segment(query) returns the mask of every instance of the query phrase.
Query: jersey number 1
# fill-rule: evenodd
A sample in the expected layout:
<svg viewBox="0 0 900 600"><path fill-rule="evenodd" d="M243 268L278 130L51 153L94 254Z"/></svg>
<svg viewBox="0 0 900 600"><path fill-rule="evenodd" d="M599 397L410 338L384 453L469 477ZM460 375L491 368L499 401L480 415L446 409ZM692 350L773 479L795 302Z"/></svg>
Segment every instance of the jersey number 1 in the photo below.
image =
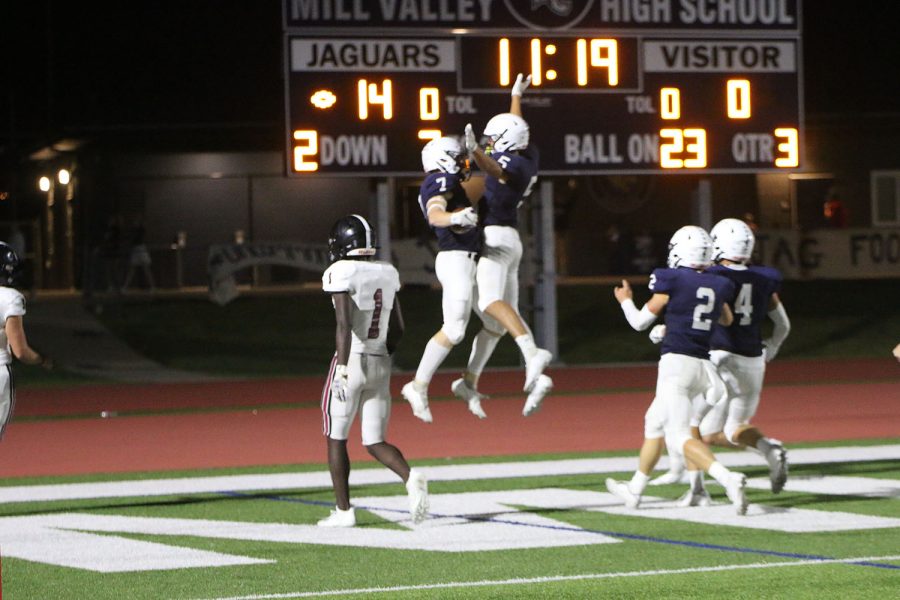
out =
<svg viewBox="0 0 900 600"><path fill-rule="evenodd" d="M380 320L383 304L383 296L382 289L380 288L375 291L373 298L374 300L374 309L368 333L368 339L378 339L380 332Z"/></svg>

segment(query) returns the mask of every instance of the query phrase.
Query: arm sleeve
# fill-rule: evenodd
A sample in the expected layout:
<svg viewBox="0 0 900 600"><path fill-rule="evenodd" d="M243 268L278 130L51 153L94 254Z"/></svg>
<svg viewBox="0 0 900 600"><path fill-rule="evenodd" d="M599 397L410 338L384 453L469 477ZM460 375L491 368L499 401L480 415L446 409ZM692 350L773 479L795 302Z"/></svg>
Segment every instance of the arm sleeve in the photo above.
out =
<svg viewBox="0 0 900 600"><path fill-rule="evenodd" d="M5 323L8 318L14 316L24 316L26 313L24 296L16 291L5 304L0 315L2 318L2 323Z"/></svg>
<svg viewBox="0 0 900 600"><path fill-rule="evenodd" d="M774 323L773 333L767 344L768 347L773 347L776 352L786 338L790 330L790 321L782 303L779 302L775 309L768 312L768 316Z"/></svg>
<svg viewBox="0 0 900 600"><path fill-rule="evenodd" d="M632 299L628 299L621 303L621 307L630 326L637 331L642 331L646 329L656 320L657 316L651 312L645 304L640 311L636 308Z"/></svg>

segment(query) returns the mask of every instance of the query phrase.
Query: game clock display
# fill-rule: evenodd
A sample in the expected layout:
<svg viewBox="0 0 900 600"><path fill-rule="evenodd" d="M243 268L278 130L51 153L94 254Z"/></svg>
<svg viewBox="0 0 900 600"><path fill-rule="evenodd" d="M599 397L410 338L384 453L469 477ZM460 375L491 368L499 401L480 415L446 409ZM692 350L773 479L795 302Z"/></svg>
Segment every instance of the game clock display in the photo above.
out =
<svg viewBox="0 0 900 600"><path fill-rule="evenodd" d="M678 172L732 173L793 170L801 167L802 145L799 34L783 32L767 37L729 32L633 31L622 33L577 31L486 33L474 29L439 35L323 35L320 31L286 34L287 171L291 175L412 175L421 173L420 149L428 140L441 135L461 136L467 122L478 132L492 115L509 110L509 92L518 72L531 75L532 83L522 98L523 115L530 125L531 141L541 149L543 174Z"/></svg>

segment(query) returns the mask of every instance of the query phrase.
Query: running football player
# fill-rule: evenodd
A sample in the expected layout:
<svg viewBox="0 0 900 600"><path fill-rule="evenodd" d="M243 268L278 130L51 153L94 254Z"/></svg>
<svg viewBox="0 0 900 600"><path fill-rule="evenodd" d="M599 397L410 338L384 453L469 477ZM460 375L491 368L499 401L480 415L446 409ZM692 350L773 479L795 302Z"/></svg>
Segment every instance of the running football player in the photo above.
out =
<svg viewBox="0 0 900 600"><path fill-rule="evenodd" d="M484 316L484 326L476 336L467 366L462 378L453 382L452 391L456 396L469 402L470 407L480 405L481 394L477 390L478 379L501 336L508 331L517 343L526 363L525 391L529 393L522 413L527 416L538 410L544 398L552 388L552 380L542 373L553 358L549 351L537 347L530 329L518 312L518 270L522 255L522 244L517 228L518 208L530 194L537 179L539 156L537 148L529 143L529 126L522 117L521 96L532 80L519 74L511 90L510 112L496 115L489 120L483 131L490 148L481 149L470 123L465 128L466 150L485 175L483 203L486 208L483 224L484 238L482 252L476 268L477 308Z"/></svg>
<svg viewBox="0 0 900 600"><path fill-rule="evenodd" d="M711 230L714 264L708 271L730 279L735 285L734 320L729 327L715 326L712 336L710 358L726 386L727 398L703 416L695 414L691 421L696 434L708 444L724 447L746 447L761 454L769 464L771 490L777 494L782 490L788 477L787 453L781 441L765 437L761 431L750 423L758 408L766 364L775 357L790 330L790 321L778 295L782 279L780 272L770 267L749 265L756 239L749 226L741 220L730 218L718 222ZM691 492L697 504L706 493L700 477L692 473L689 465L687 475L692 484ZM678 461L676 456L669 472L654 480L654 484L673 483L680 479ZM774 324L771 338L762 339L763 316L767 314Z"/></svg>
<svg viewBox="0 0 900 600"><path fill-rule="evenodd" d="M400 287L399 275L393 264L372 260L376 252L373 229L363 217L351 215L336 221L328 240L330 265L323 275L323 290L331 294L336 316L336 351L322 395L324 433L327 437L328 461L336 499L336 506L329 516L317 522L320 527L353 527L356 523L355 512L349 497L349 480L350 464L346 446L349 430L357 411L361 411L362 442L372 456L399 476L406 483L411 517L415 524L426 518L428 507L427 479L421 471L411 468L398 448L385 441L391 406L390 390L391 356L404 329L398 294Z"/></svg>
<svg viewBox="0 0 900 600"><path fill-rule="evenodd" d="M759 452L769 463L771 490L777 494L783 489L788 475L787 452L780 441L765 437L759 429L749 423L757 411L767 362L774 359L790 330L790 321L778 294L782 280L781 273L774 268L749 264L755 243L755 237L749 226L741 220L730 218L718 222L710 231L713 242L713 260L717 263L708 270L729 279L735 284L734 321L730 326L714 328L711 344L710 358L725 383L728 394L727 401L713 408L700 423L700 432L705 442L726 447L740 446ZM762 325L767 315L773 322L772 337L762 340Z"/></svg>
<svg viewBox="0 0 900 600"><path fill-rule="evenodd" d="M0 363L6 368L0 368L0 439L2 439L6 427L12 417L15 405L15 390L12 369L12 357L14 356L25 364L40 365L48 369L52 368L52 362L49 358L38 353L28 343L24 328L23 319L26 313L24 296L14 286L16 277L21 267L21 261L13 248L4 242L0 242L0 316L4 325L0 330Z"/></svg>
<svg viewBox="0 0 900 600"><path fill-rule="evenodd" d="M412 407L415 416L426 422L432 422L432 416L428 402L428 386L434 374L453 348L463 340L472 310L476 264L481 245L481 232L477 227L478 217L462 185L468 174L462 149L456 138L442 137L427 142L422 151L422 162L426 175L421 187L418 201L422 212L438 238L438 251L435 261L435 271L442 288L443 324L426 345L414 379L403 386L401 393ZM469 410L481 418L486 417L477 396L469 399Z"/></svg>
<svg viewBox="0 0 900 600"><path fill-rule="evenodd" d="M629 482L622 482L607 478L606 485L608 491L623 500L628 507L636 509L664 445L683 453L686 459L708 473L725 487L726 493L739 514L746 514L745 475L729 470L721 464L703 442L692 437L690 426L693 396L702 395L711 405L722 400L724 387L709 359L710 340L714 322L728 326L734 317L726 301L734 295L734 286L729 280L704 271L711 264L712 242L708 233L697 226L686 226L675 232L670 241L667 268L657 269L651 274L649 286L654 295L639 311L634 305L632 289L626 280L613 292L632 328L641 331L649 327L664 310L667 331L662 344L655 398L645 414L645 439L639 455L639 467Z"/></svg>

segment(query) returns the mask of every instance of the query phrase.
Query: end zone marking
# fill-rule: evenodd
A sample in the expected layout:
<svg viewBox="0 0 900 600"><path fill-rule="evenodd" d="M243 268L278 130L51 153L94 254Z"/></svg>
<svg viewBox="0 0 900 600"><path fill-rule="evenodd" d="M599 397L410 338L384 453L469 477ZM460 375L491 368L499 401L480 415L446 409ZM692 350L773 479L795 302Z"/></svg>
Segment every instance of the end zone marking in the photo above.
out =
<svg viewBox="0 0 900 600"><path fill-rule="evenodd" d="M896 560L900 560L900 554L889 556L861 557L854 558L805 560L765 563L756 563L662 570L633 571L574 575L549 576L496 580L463 581L402 586L379 587L269 594L263 594L214 598L205 600L274 600L360 594L388 593L408 591L478 587L525 585L555 582L669 575L731 571L747 569L758 569L833 564L862 564Z"/></svg>

